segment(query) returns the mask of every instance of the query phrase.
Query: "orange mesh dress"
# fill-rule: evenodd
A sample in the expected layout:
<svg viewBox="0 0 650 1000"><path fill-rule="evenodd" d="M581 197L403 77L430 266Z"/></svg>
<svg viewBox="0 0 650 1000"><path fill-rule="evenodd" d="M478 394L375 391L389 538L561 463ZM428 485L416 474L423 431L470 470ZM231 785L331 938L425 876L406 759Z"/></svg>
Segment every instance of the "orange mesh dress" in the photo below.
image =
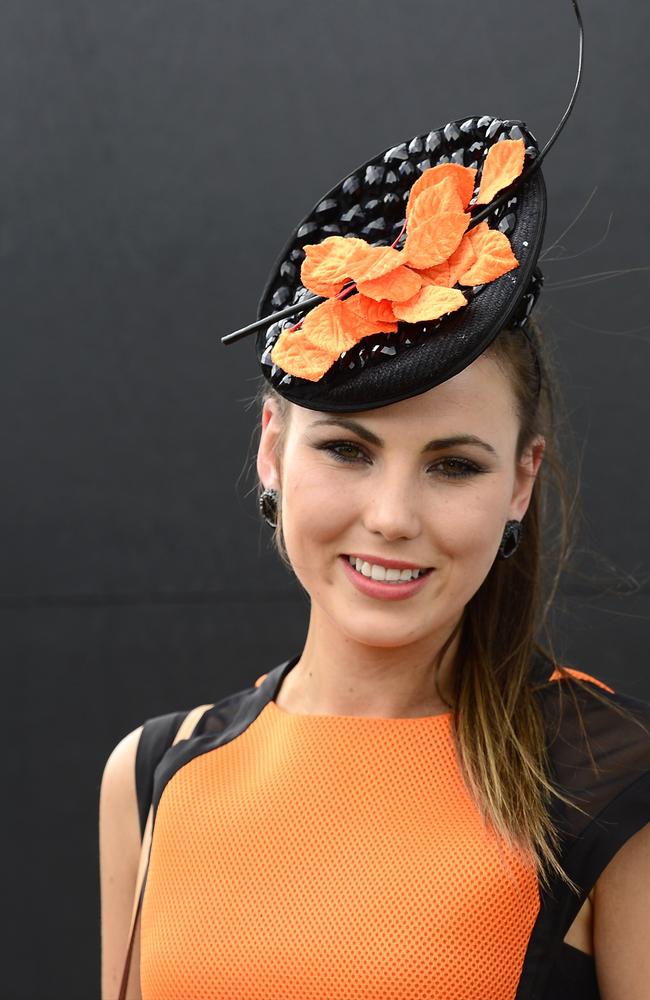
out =
<svg viewBox="0 0 650 1000"><path fill-rule="evenodd" d="M546 712L562 722L554 746L554 776L596 813L556 814L564 839L564 864L584 891L579 900L556 883L554 899L542 892L533 869L484 826L460 776L454 746L451 714L403 719L288 714L273 699L297 655L206 712L191 739L169 746L185 712L146 721L135 766L142 828L152 800L154 805L153 837L142 905L140 936L140 980L143 1000L425 1000L511 1000L538 997L598 998L593 959L562 941L565 933L599 874L620 845L650 819L650 738L573 684L597 747L607 758L607 777L598 779L585 766L585 753L570 736L572 699L556 697L563 684L548 683L557 676L541 660L536 666ZM593 677L573 671L630 708L650 726L650 705L616 694Z"/></svg>

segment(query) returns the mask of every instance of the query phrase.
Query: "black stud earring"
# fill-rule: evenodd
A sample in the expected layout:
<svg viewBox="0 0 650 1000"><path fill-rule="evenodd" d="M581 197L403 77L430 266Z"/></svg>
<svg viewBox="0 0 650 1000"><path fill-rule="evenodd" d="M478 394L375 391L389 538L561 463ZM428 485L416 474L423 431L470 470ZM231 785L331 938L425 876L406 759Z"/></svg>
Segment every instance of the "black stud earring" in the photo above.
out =
<svg viewBox="0 0 650 1000"><path fill-rule="evenodd" d="M266 488L261 494L258 501L260 511L266 522L273 528L277 527L277 513L278 491Z"/></svg>
<svg viewBox="0 0 650 1000"><path fill-rule="evenodd" d="M510 558L517 549L521 541L522 527L522 522L515 520L510 520L506 522L501 543L499 547L498 553L501 558L506 559Z"/></svg>

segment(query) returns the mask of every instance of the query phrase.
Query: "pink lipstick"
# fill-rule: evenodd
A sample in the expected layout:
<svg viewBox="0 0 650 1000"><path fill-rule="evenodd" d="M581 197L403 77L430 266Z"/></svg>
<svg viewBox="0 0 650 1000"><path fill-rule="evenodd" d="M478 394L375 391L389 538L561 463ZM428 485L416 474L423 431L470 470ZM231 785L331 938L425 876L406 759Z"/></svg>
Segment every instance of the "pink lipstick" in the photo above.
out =
<svg viewBox="0 0 650 1000"><path fill-rule="evenodd" d="M367 596L383 600L402 600L414 595L425 587L433 570L426 570L415 580L396 582L388 582L375 580L367 577L354 568L351 564L347 555L340 555L340 559L347 577L356 589ZM403 564L399 564L403 569L408 567ZM382 564L389 561L383 559ZM394 568L398 568L397 563Z"/></svg>

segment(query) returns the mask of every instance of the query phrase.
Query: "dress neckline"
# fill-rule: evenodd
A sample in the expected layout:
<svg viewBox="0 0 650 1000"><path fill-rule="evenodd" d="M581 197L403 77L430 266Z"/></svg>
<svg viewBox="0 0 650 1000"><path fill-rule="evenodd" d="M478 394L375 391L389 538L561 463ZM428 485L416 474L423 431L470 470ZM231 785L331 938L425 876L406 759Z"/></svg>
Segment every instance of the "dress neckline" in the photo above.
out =
<svg viewBox="0 0 650 1000"><path fill-rule="evenodd" d="M306 720L340 720L348 723L355 722L378 725L379 724L398 726L403 725L413 726L415 724L435 724L444 719L449 720L452 714L451 710L431 715L407 717L393 717L350 715L299 713L289 712L279 706L274 698L269 700L267 704L271 706L273 712L287 719Z"/></svg>
<svg viewBox="0 0 650 1000"><path fill-rule="evenodd" d="M431 724L443 719L449 720L453 714L451 710L437 713L433 715L405 717L392 717L326 714L302 713L289 712L277 704L276 698L287 675L299 660L301 654L297 654L282 664L278 676L268 699L267 704L272 706L272 711L286 719L321 720L342 720L350 723L354 721L376 724L392 725L405 724L409 725L418 724Z"/></svg>

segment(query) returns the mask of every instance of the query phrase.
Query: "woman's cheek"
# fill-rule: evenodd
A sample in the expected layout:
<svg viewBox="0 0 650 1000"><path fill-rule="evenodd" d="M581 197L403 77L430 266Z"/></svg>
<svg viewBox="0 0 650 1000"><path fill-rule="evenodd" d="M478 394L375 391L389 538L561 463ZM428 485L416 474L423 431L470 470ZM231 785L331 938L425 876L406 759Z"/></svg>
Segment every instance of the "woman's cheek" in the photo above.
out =
<svg viewBox="0 0 650 1000"><path fill-rule="evenodd" d="M357 502L355 498L360 489L343 476L317 464L287 479L285 490L285 504L287 508L287 520L293 523L296 533L300 531L302 537L323 544L338 537L357 516Z"/></svg>
<svg viewBox="0 0 650 1000"><path fill-rule="evenodd" d="M500 497L492 503L466 503L455 509L448 510L446 518L441 512L438 522L437 536L442 562L447 564L447 571L460 591L468 591L470 596L477 590L493 564L502 535L505 518L502 513L502 501Z"/></svg>
<svg viewBox="0 0 650 1000"><path fill-rule="evenodd" d="M285 476L283 492L283 531L288 552L296 571L316 569L323 556L322 547L330 545L338 551L335 544L346 532L351 521L355 519L354 508L344 486L334 481L335 477L318 468L308 468Z"/></svg>

